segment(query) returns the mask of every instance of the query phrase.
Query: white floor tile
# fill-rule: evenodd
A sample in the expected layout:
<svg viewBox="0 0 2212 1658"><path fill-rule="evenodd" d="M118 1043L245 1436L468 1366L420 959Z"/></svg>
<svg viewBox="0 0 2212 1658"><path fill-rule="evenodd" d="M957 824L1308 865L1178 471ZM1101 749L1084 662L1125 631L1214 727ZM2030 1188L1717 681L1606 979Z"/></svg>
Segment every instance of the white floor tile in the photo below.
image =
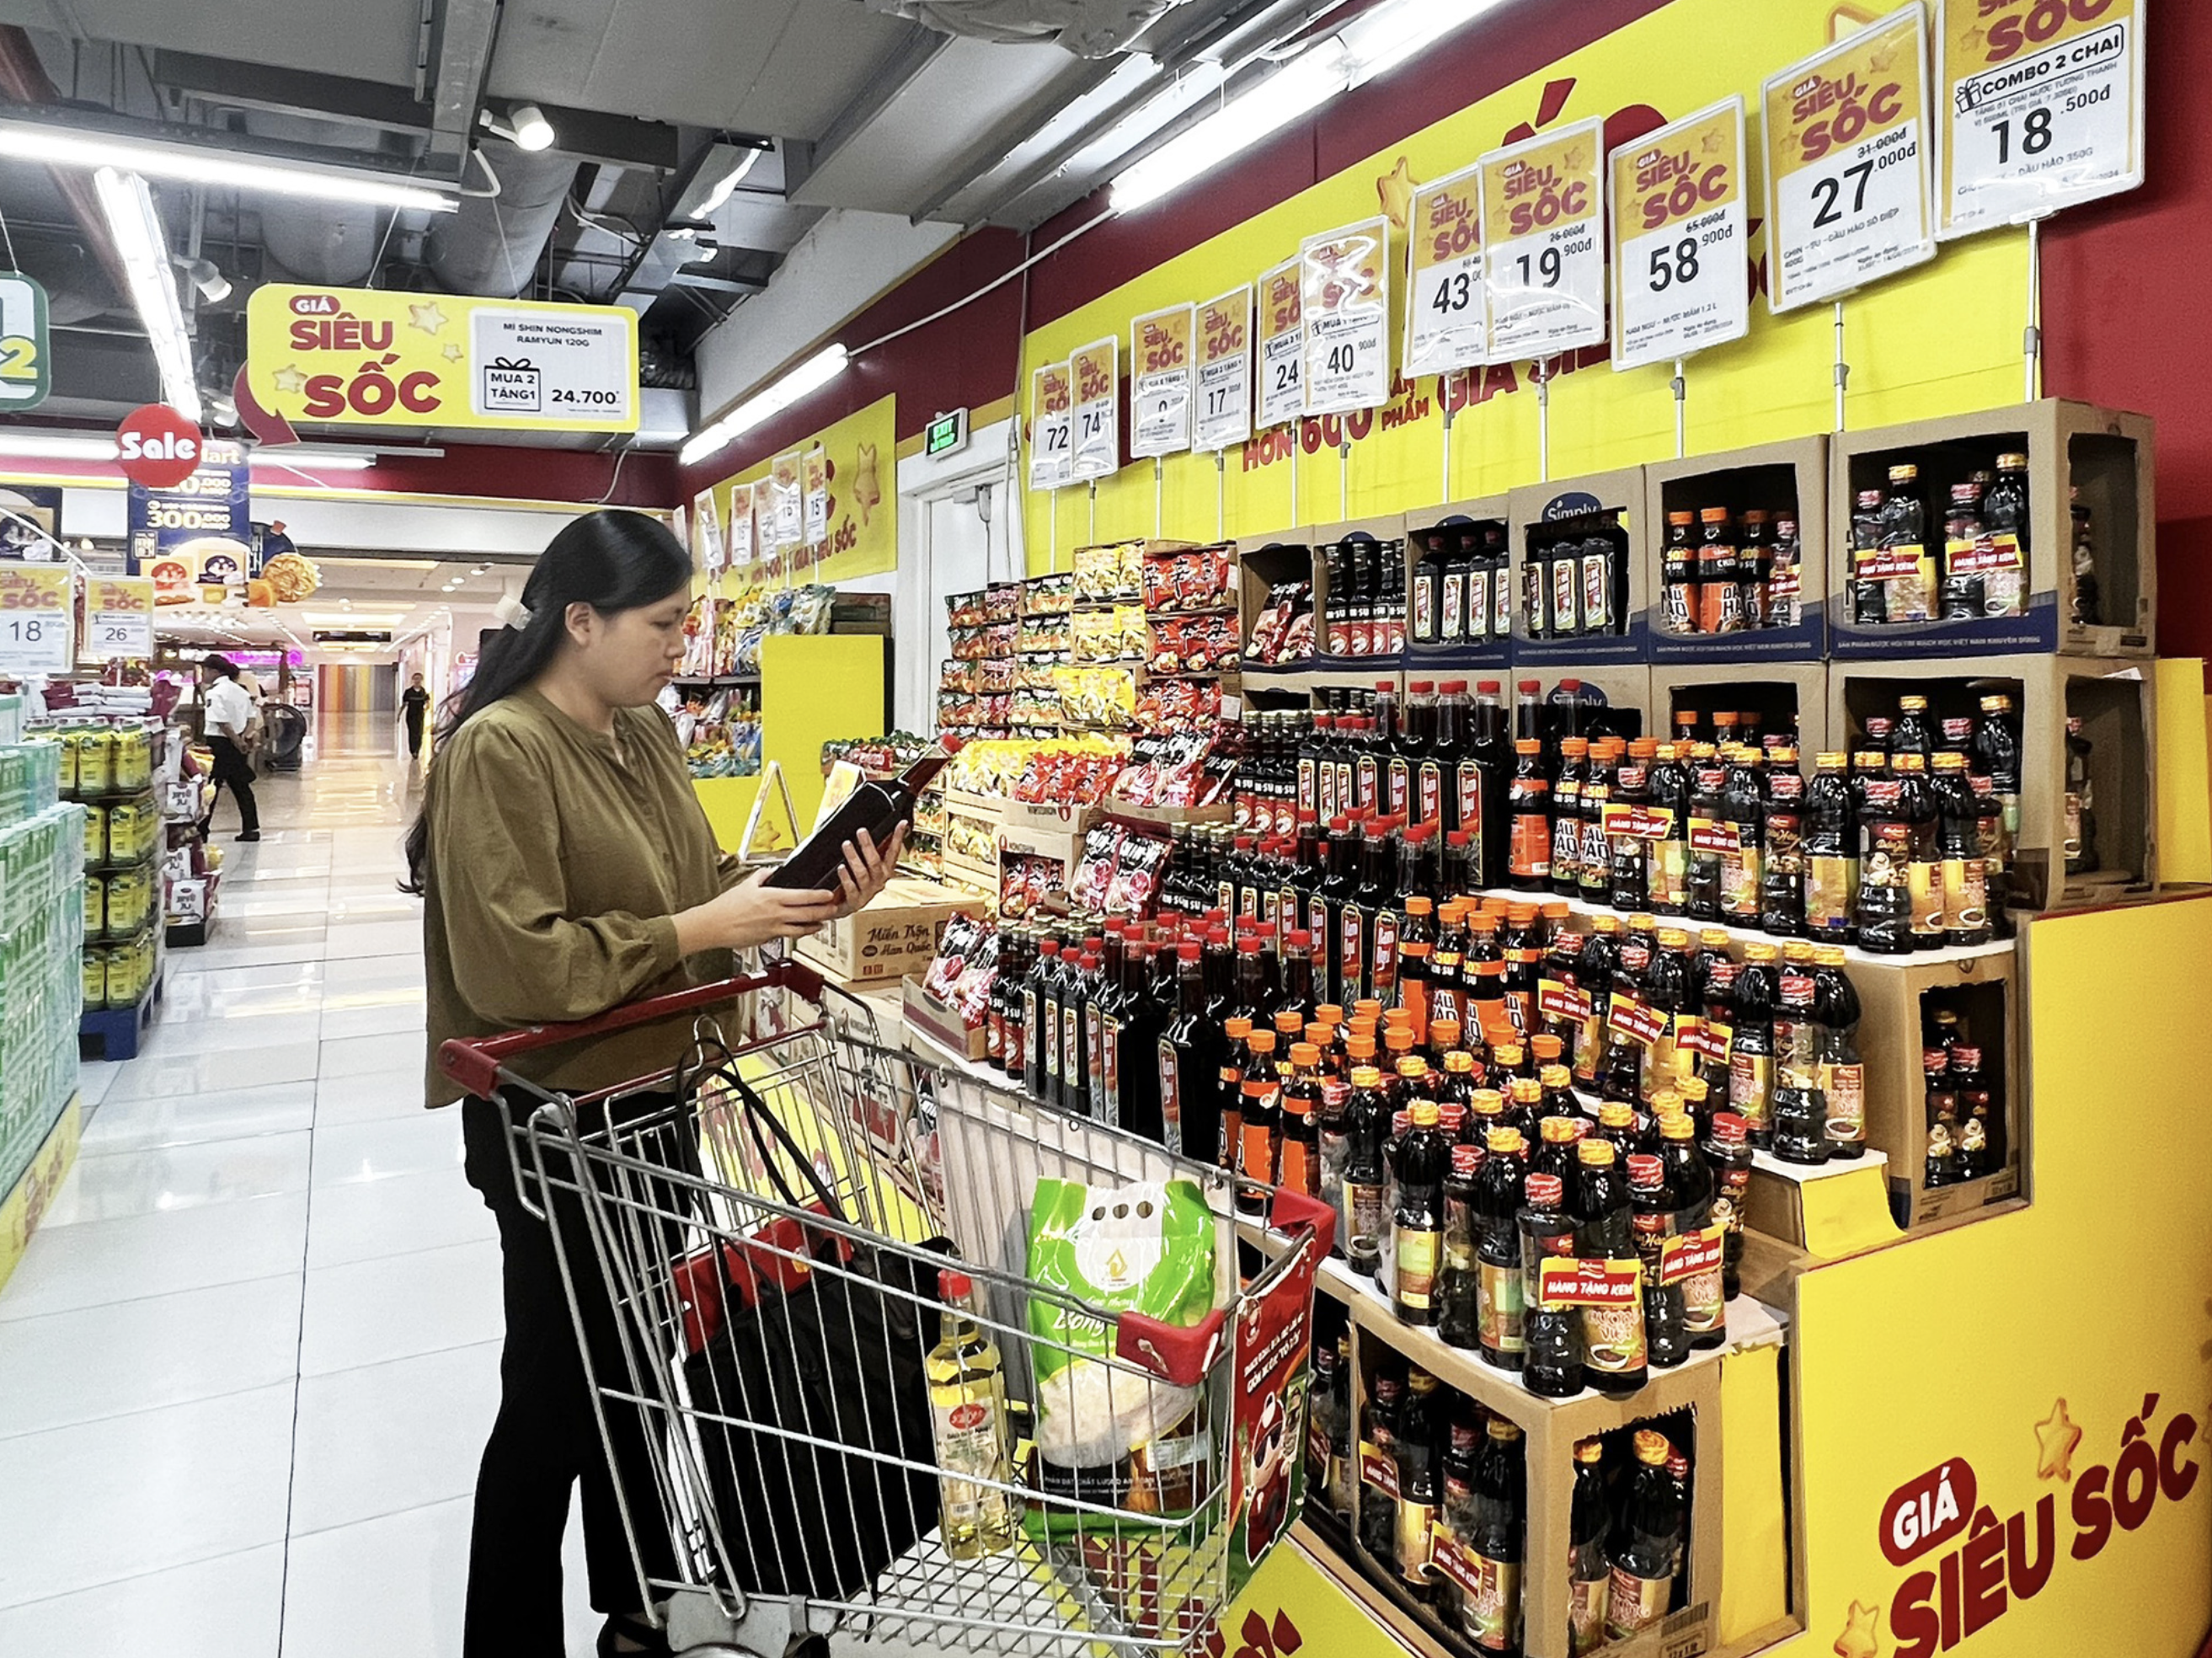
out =
<svg viewBox="0 0 2212 1658"><path fill-rule="evenodd" d="M0 1505L0 1605L51 1596L276 1542L284 1535L294 1409L294 1383L276 1386L0 1441L0 1491L66 1495L66 1501L14 1501Z"/></svg>
<svg viewBox="0 0 2212 1658"><path fill-rule="evenodd" d="M385 954L332 959L324 965L325 982L331 993L422 987L426 979L419 932L403 950Z"/></svg>
<svg viewBox="0 0 2212 1658"><path fill-rule="evenodd" d="M196 1005L209 1004L216 996L244 997L259 990L315 989L324 984L324 968L319 961L285 963L258 967L243 967L210 971L197 965L204 957L198 951L172 953L167 985L180 1002L191 999Z"/></svg>
<svg viewBox="0 0 2212 1658"><path fill-rule="evenodd" d="M321 1658L458 1658L461 1647L471 1512L471 1501L463 1497L293 1539L283 1600L284 1650Z"/></svg>
<svg viewBox="0 0 2212 1658"><path fill-rule="evenodd" d="M500 1246L488 1240L313 1270L307 1273L298 1359L300 1375L316 1376L501 1339L503 1333Z"/></svg>
<svg viewBox="0 0 2212 1658"><path fill-rule="evenodd" d="M323 1078L316 1084L316 1124L321 1129L364 1121L416 1116L425 1114L425 1078L419 1055L403 1070Z"/></svg>
<svg viewBox="0 0 2212 1658"><path fill-rule="evenodd" d="M36 1231L14 1275L0 1291L0 1323L56 1312L297 1272L307 1248L307 1194L295 1193L51 1229Z"/></svg>
<svg viewBox="0 0 2212 1658"><path fill-rule="evenodd" d="M457 1169L441 1169L436 1171L321 1188L314 1193L312 1216L307 1223L307 1256L309 1269L497 1237L496 1224L489 1209ZM0 1315L4 1315L8 1302L0 1298Z"/></svg>
<svg viewBox="0 0 2212 1658"><path fill-rule="evenodd" d="M308 1129L313 1120L317 1091L313 1084L288 1083L249 1089L109 1102L93 1113L82 1139L84 1155L108 1155L166 1146Z"/></svg>
<svg viewBox="0 0 2212 1658"><path fill-rule="evenodd" d="M297 1374L301 1277L295 1272L239 1284L153 1297L11 1321L0 1342L0 1438L288 1382Z"/></svg>
<svg viewBox="0 0 2212 1658"><path fill-rule="evenodd" d="M459 1181L464 1158L460 1114L455 1111L422 1112L405 1116L319 1129L316 1135L313 1183L317 1189L443 1169Z"/></svg>
<svg viewBox="0 0 2212 1658"><path fill-rule="evenodd" d="M374 886L349 887L342 890L334 888L329 898L328 917L334 932L354 925L405 921L412 926L419 939L422 920L422 898L398 890L391 881Z"/></svg>
<svg viewBox="0 0 2212 1658"><path fill-rule="evenodd" d="M131 1062L126 1073L117 1079L107 1093L110 1100L155 1097L309 1080L316 1077L319 1054L318 1042L287 1040L250 1051L209 1054L187 1054L167 1058L148 1056Z"/></svg>
<svg viewBox="0 0 2212 1658"><path fill-rule="evenodd" d="M500 1342L492 1342L301 1380L291 1528L295 1537L469 1494L497 1403Z"/></svg>
<svg viewBox="0 0 2212 1658"><path fill-rule="evenodd" d="M408 919L334 923L329 928L326 958L330 960L385 955L412 950L419 952L423 926L419 915Z"/></svg>
<svg viewBox="0 0 2212 1658"><path fill-rule="evenodd" d="M224 972L240 968L261 968L283 964L319 963L324 959L325 944L321 938L273 944L247 942L231 932L218 912L216 926L210 942L191 952L195 971Z"/></svg>
<svg viewBox="0 0 2212 1658"><path fill-rule="evenodd" d="M234 985L226 973L174 975L167 985L160 1019L161 1027L171 1029L204 1020L252 1023L262 1041L282 1041L289 1034L302 1035L313 1029L313 1016L321 1009L325 996L319 975L312 982L258 986ZM309 1021L296 1033L289 1033L283 1024L268 1023L303 1016ZM313 963L286 966L319 966Z"/></svg>
<svg viewBox="0 0 2212 1658"><path fill-rule="evenodd" d="M329 1002L324 1006L320 1034L324 1042L357 1036L410 1037L417 1059L423 1051L427 1008L421 991L385 993L362 993L377 999L343 1006Z"/></svg>
<svg viewBox="0 0 2212 1658"><path fill-rule="evenodd" d="M392 1072L422 1062L425 1051L423 1041L412 1032L372 1035L350 1035L322 1041L319 1076L326 1078L374 1072Z"/></svg>
<svg viewBox="0 0 2212 1658"><path fill-rule="evenodd" d="M80 1156L48 1210L44 1226L59 1229L79 1224L225 1203L303 1190L308 1183L309 1134L301 1132L169 1146L106 1156Z"/></svg>
<svg viewBox="0 0 2212 1658"><path fill-rule="evenodd" d="M24 1655L159 1655L161 1658L276 1658L285 1586L285 1552L282 1542L0 1610L0 1651Z"/></svg>
<svg viewBox="0 0 2212 1658"><path fill-rule="evenodd" d="M194 1054L231 1054L244 1050L261 1050L273 1044L319 1035L319 1002L255 1015L242 1011L179 1017L167 1010L143 1041L138 1058L157 1062Z"/></svg>
<svg viewBox="0 0 2212 1658"><path fill-rule="evenodd" d="M122 1063L102 1060L83 1060L80 1062L79 1082L79 1098L83 1109L89 1110L100 1104L123 1068Z"/></svg>

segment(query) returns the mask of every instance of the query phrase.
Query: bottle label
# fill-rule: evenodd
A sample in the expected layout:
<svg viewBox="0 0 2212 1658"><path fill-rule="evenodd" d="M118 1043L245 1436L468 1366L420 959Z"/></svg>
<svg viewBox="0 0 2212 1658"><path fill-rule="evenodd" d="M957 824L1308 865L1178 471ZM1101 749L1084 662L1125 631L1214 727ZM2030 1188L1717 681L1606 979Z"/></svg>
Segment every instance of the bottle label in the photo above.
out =
<svg viewBox="0 0 2212 1658"><path fill-rule="evenodd" d="M1419 769L1416 823L1426 823L1438 822L1443 816L1443 768L1437 762L1424 762Z"/></svg>
<svg viewBox="0 0 2212 1658"><path fill-rule="evenodd" d="M1827 1108L1826 1133L1829 1140L1848 1144L1863 1144L1865 1139L1864 1069L1858 1062L1822 1062L1818 1076Z"/></svg>
<svg viewBox="0 0 2212 1658"><path fill-rule="evenodd" d="M1684 1014L1675 1017L1674 1042L1679 1048L1694 1054L1700 1059L1716 1061L1724 1066L1731 1061L1733 1047L1733 1026L1716 1019Z"/></svg>
<svg viewBox="0 0 2212 1658"><path fill-rule="evenodd" d="M1553 637L1571 636L1579 629L1577 598L1579 586L1577 561L1569 557L1556 560L1552 566L1550 629Z"/></svg>
<svg viewBox="0 0 2212 1658"><path fill-rule="evenodd" d="M1001 1527L1007 1521L1006 1495L974 1481L1006 1479L1000 1414L993 1400L966 1398L957 1391L950 1400L933 1399L932 1412L944 1520L951 1526L971 1525Z"/></svg>
<svg viewBox="0 0 2212 1658"><path fill-rule="evenodd" d="M1588 993L1558 979L1546 978L1539 981L1537 993L1537 1012L1546 1024L1575 1025L1589 1017L1592 1011L1591 1000Z"/></svg>
<svg viewBox="0 0 2212 1658"><path fill-rule="evenodd" d="M1089 1081L1079 1005L1065 1005L1062 1009L1061 1029L1061 1072L1063 1082L1071 1091L1086 1086Z"/></svg>
<svg viewBox="0 0 2212 1658"><path fill-rule="evenodd" d="M1618 1375L1635 1372L1646 1365L1645 1327L1640 1295L1633 1305L1624 1307L1585 1306L1582 1312L1587 1368L1601 1375Z"/></svg>
<svg viewBox="0 0 2212 1658"><path fill-rule="evenodd" d="M1509 638L1512 631L1512 596L1510 581L1504 569L1498 568L1492 573L1490 582L1492 602L1491 636L1499 641Z"/></svg>
<svg viewBox="0 0 2212 1658"><path fill-rule="evenodd" d="M1396 1513L1396 1553L1400 1576L1409 1583L1426 1586L1435 1576L1431 1558L1436 1517L1436 1506L1400 1498Z"/></svg>
<svg viewBox="0 0 2212 1658"><path fill-rule="evenodd" d="M1276 1165L1277 1136L1271 1122L1255 1122L1247 1120L1240 1124L1239 1174L1247 1181L1270 1187L1279 1184ZM1255 1109L1272 1117L1271 1105L1279 1091L1270 1085L1246 1084L1246 1115L1248 1119Z"/></svg>
<svg viewBox="0 0 2212 1658"><path fill-rule="evenodd" d="M1391 816L1404 816L1407 813L1410 788L1410 770L1407 762L1402 758L1394 757L1389 761L1388 771L1389 801L1387 811Z"/></svg>
<svg viewBox="0 0 2212 1658"><path fill-rule="evenodd" d="M1731 1057L1728 1093L1729 1110L1743 1117L1752 1130L1764 1129L1771 1114L1771 1060L1769 1055L1747 1053L1739 1049Z"/></svg>
<svg viewBox="0 0 2212 1658"><path fill-rule="evenodd" d="M1510 874L1524 879L1546 879L1550 874L1550 821L1543 812L1517 812L1512 819L1510 863Z"/></svg>
<svg viewBox="0 0 2212 1658"><path fill-rule="evenodd" d="M1650 1048L1668 1032L1668 1017L1653 1009L1632 994L1617 990L1612 993L1608 1008L1608 1025L1613 1033Z"/></svg>
<svg viewBox="0 0 2212 1658"><path fill-rule="evenodd" d="M1578 817L1563 815L1553 818L1550 856L1551 871L1558 878L1578 881L1582 845L1581 822Z"/></svg>
<svg viewBox="0 0 2212 1658"><path fill-rule="evenodd" d="M1581 624L1584 633L1604 633L1614 630L1611 605L1611 570L1613 560L1611 554L1586 553L1582 560Z"/></svg>
<svg viewBox="0 0 2212 1658"><path fill-rule="evenodd" d="M1461 574L1453 573L1445 574L1443 580L1443 605L1437 637L1446 642L1457 642L1465 637L1465 579Z"/></svg>
<svg viewBox="0 0 2212 1658"><path fill-rule="evenodd" d="M1339 968L1343 988L1340 999L1346 1003L1358 999L1355 987L1361 986L1365 961L1365 928L1364 914L1352 904L1345 904L1340 916Z"/></svg>
<svg viewBox="0 0 2212 1658"><path fill-rule="evenodd" d="M1728 1227L1716 1221L1666 1239L1661 1247L1659 1280L1662 1284L1679 1284L1682 1292L1685 1328L1692 1335L1709 1333L1724 1327L1723 1249Z"/></svg>
<svg viewBox="0 0 2212 1658"><path fill-rule="evenodd" d="M1265 889L1257 890L1253 899L1256 903L1260 920L1266 926L1273 927L1277 923L1279 909L1280 889Z"/></svg>
<svg viewBox="0 0 2212 1658"><path fill-rule="evenodd" d="M1455 770L1455 819L1453 827L1469 830L1471 855L1477 884L1480 883L1482 865L1480 853L1482 807L1482 788L1480 768L1472 761L1462 761Z"/></svg>
<svg viewBox="0 0 2212 1658"><path fill-rule="evenodd" d="M1437 1228L1401 1225L1395 1230L1395 1297L1401 1306L1426 1310L1431 1304L1438 1259L1440 1235Z"/></svg>
<svg viewBox="0 0 2212 1658"><path fill-rule="evenodd" d="M1306 1142L1294 1136L1285 1135L1280 1141L1279 1185L1287 1189L1311 1195L1317 1194L1318 1179Z"/></svg>
<svg viewBox="0 0 2212 1658"><path fill-rule="evenodd" d="M1163 1123L1163 1145L1171 1155L1181 1155L1184 1143L1181 1118L1182 1104L1180 1091L1180 1054L1174 1044L1164 1037L1158 1042L1157 1065Z"/></svg>
<svg viewBox="0 0 2212 1658"><path fill-rule="evenodd" d="M1043 1041L1042 1044L1045 1075L1055 1087L1061 1078L1061 1023L1058 1011L1048 1005L1043 1011Z"/></svg>
<svg viewBox="0 0 2212 1658"><path fill-rule="evenodd" d="M1316 768L1316 806L1319 821L1325 824L1343 812L1344 807L1339 805L1337 786L1338 768L1333 763L1320 763Z"/></svg>
<svg viewBox="0 0 2212 1658"><path fill-rule="evenodd" d="M1334 768L1336 777L1336 815L1349 815L1357 806L1355 766L1350 762L1339 762Z"/></svg>
<svg viewBox="0 0 2212 1658"><path fill-rule="evenodd" d="M2078 792L2069 790L2064 793L2062 847L2063 855L2069 860L2078 860L2081 854L2082 830L2082 798Z"/></svg>
<svg viewBox="0 0 2212 1658"><path fill-rule="evenodd" d="M1308 921L1306 926L1315 939L1321 943L1324 952L1323 965L1329 932L1327 902L1316 896L1310 901L1307 908Z"/></svg>
<svg viewBox="0 0 2212 1658"><path fill-rule="evenodd" d="M1297 805L1302 821L1312 822L1319 806L1316 762L1310 757L1302 757L1298 760L1297 776Z"/></svg>
<svg viewBox="0 0 2212 1658"><path fill-rule="evenodd" d="M1471 1548L1458 1550L1468 1564L1475 1582L1467 1588L1462 1607L1462 1626L1478 1652L1517 1652L1520 1620L1520 1563L1490 1559Z"/></svg>
<svg viewBox="0 0 2212 1658"><path fill-rule="evenodd" d="M1356 805L1360 810L1372 809L1376 806L1379 780L1377 763L1372 756L1362 756L1355 762Z"/></svg>
<svg viewBox="0 0 2212 1658"><path fill-rule="evenodd" d="M1121 1121L1120 1091L1121 1024L1118 1017L1109 1015L1102 1021L1100 1033L1102 1050L1098 1070L1103 1096L1103 1105L1096 1108L1098 1115L1109 1125L1119 1126Z"/></svg>
<svg viewBox="0 0 2212 1658"><path fill-rule="evenodd" d="M1482 1347L1500 1353L1519 1353L1526 1351L1522 1272L1518 1265L1501 1266L1486 1260L1480 1262L1478 1272L1478 1340Z"/></svg>
<svg viewBox="0 0 2212 1658"><path fill-rule="evenodd" d="M1026 986L1022 990L1022 1015L1024 1035L1029 1030L1036 1029L1036 995L1034 987ZM1025 1051L1021 1057L1025 1068L1027 1056Z"/></svg>
<svg viewBox="0 0 2212 1658"><path fill-rule="evenodd" d="M1389 1218L1384 1187L1346 1181L1343 1187L1345 1203L1347 1256L1353 1260L1374 1261L1379 1258Z"/></svg>
<svg viewBox="0 0 2212 1658"><path fill-rule="evenodd" d="M1237 911L1237 906L1234 884L1232 881L1224 878L1218 883L1216 908L1221 909L1224 915L1234 915Z"/></svg>
<svg viewBox="0 0 2212 1658"><path fill-rule="evenodd" d="M1359 1446L1360 1479L1364 1486L1381 1494L1395 1503L1399 1497L1399 1477L1395 1458L1382 1446L1374 1442L1363 1439Z"/></svg>
<svg viewBox="0 0 2212 1658"><path fill-rule="evenodd" d="M1416 638L1423 641L1431 641L1436 638L1435 591L1434 576L1424 569L1415 575L1412 590L1413 623Z"/></svg>
<svg viewBox="0 0 2212 1658"><path fill-rule="evenodd" d="M1006 1021L1003 1010L994 1007L990 1010L987 1020L987 1056L994 1065L1002 1064L1006 1053Z"/></svg>
<svg viewBox="0 0 2212 1658"><path fill-rule="evenodd" d="M1988 922L1985 866L1981 858L1946 858L1941 865L1942 923L1946 930L1972 932L1979 930Z"/></svg>
<svg viewBox="0 0 2212 1658"><path fill-rule="evenodd" d="M1743 843L1735 852L1723 853L1720 860L1722 909L1724 914L1755 921L1760 911L1759 897L1763 865L1763 852L1755 841L1743 836Z"/></svg>
<svg viewBox="0 0 2212 1658"><path fill-rule="evenodd" d="M1850 926L1856 898L1857 860L1850 857L1816 854L1809 859L1806 895L1807 924L1813 932L1843 932Z"/></svg>
<svg viewBox="0 0 2212 1658"><path fill-rule="evenodd" d="M1673 1577L1650 1579L1640 1577L1623 1565L1615 1564L1611 1573L1605 1629L1608 1640L1618 1641L1660 1622L1666 1616L1672 1598Z"/></svg>
<svg viewBox="0 0 2212 1658"><path fill-rule="evenodd" d="M1084 1011L1085 1079L1093 1094L1103 1094L1105 1089L1104 1060L1106 1037L1103 1015L1095 1004ZM1094 1110L1099 1109L1099 1102L1094 1102Z"/></svg>
<svg viewBox="0 0 2212 1658"><path fill-rule="evenodd" d="M1372 993L1388 1002L1389 991L1396 985L1398 950L1401 920L1397 911L1387 909L1377 912L1373 932L1373 957L1369 983Z"/></svg>
<svg viewBox="0 0 2212 1658"><path fill-rule="evenodd" d="M1943 900L1940 866L1935 860L1915 858L1908 866L1907 883L1910 896L1912 932L1918 937L1932 937L1942 933L1943 923Z"/></svg>
<svg viewBox="0 0 2212 1658"><path fill-rule="evenodd" d="M1688 849L1685 841L1680 839L1663 839L1653 843L1649 850L1647 864L1648 898L1653 908L1666 911L1680 911L1686 904Z"/></svg>
<svg viewBox="0 0 2212 1658"><path fill-rule="evenodd" d="M1577 1575L1571 1577L1569 1613L1569 1637L1571 1658L1583 1658L1604 1644L1607 1639L1606 1623L1609 1600L1610 1572L1589 1578Z"/></svg>

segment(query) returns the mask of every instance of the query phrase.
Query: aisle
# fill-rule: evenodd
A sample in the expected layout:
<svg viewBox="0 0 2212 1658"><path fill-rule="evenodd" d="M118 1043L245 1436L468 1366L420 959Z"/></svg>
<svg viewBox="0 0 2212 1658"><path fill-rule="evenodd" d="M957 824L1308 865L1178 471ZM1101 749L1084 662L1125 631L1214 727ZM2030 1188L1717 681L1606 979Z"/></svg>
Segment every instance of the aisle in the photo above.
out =
<svg viewBox="0 0 2212 1658"><path fill-rule="evenodd" d="M216 938L170 957L167 1006L139 1059L83 1071L87 1126L81 1159L0 1301L0 1652L58 1655L141 1651L173 1658L426 1658L459 1651L471 1493L497 1393L499 1260L490 1216L462 1177L459 1114L421 1109L423 999L418 904L394 890L400 829L413 809L387 718L319 733L321 756L298 775L262 780L263 842L240 847L228 801L217 817L229 867ZM582 1608L580 1551L571 1527L571 1649L589 1652L596 1624Z"/></svg>

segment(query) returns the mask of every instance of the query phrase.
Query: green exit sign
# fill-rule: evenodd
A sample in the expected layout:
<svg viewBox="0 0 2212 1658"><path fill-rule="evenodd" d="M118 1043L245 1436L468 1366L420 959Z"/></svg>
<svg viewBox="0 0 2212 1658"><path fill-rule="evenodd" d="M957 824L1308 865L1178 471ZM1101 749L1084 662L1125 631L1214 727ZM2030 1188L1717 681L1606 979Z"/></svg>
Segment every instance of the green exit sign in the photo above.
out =
<svg viewBox="0 0 2212 1658"><path fill-rule="evenodd" d="M929 423L926 431L924 455L930 458L957 452L966 446L969 440L969 410L963 408L938 416Z"/></svg>

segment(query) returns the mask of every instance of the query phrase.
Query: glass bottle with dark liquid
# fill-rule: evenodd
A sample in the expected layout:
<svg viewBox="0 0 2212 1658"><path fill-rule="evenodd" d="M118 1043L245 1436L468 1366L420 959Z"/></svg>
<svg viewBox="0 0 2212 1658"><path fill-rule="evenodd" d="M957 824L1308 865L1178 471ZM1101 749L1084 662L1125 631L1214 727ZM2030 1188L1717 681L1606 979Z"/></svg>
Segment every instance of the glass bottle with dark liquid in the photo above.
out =
<svg viewBox="0 0 2212 1658"><path fill-rule="evenodd" d="M845 847L865 830L878 850L884 848L899 824L910 821L920 793L951 759L951 750L941 744L924 753L894 778L864 781L779 865L766 877L763 884L783 890L839 891Z"/></svg>

